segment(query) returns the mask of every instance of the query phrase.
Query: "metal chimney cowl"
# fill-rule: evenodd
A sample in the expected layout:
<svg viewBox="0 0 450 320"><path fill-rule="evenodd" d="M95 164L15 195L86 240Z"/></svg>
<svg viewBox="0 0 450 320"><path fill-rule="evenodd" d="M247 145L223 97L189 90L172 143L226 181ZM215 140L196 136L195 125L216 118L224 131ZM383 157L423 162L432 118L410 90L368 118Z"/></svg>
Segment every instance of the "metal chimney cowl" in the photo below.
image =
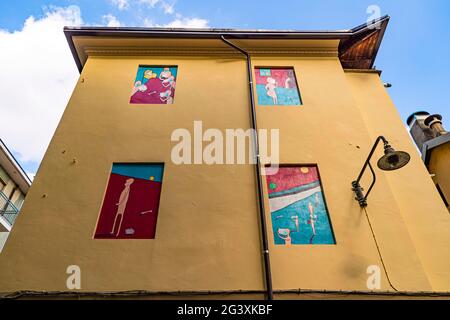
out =
<svg viewBox="0 0 450 320"><path fill-rule="evenodd" d="M440 136L444 135L448 133L444 128L442 124L442 116L438 114L434 114L427 117L424 121L424 124L432 129L436 136Z"/></svg>

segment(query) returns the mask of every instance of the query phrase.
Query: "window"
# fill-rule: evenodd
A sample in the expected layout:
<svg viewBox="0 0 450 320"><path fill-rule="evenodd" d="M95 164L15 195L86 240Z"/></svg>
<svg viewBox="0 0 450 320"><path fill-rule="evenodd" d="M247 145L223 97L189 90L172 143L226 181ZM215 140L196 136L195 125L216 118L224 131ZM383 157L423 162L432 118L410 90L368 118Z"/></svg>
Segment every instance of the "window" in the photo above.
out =
<svg viewBox="0 0 450 320"><path fill-rule="evenodd" d="M174 99L177 74L177 66L139 66L133 87L130 100L130 104L173 104Z"/></svg>
<svg viewBox="0 0 450 320"><path fill-rule="evenodd" d="M112 168L98 221L94 238L99 239L154 239L155 235L164 166L163 164L119 163L115 163Z"/></svg>
<svg viewBox="0 0 450 320"><path fill-rule="evenodd" d="M270 106L297 106L302 105L302 103L296 79L295 73L293 68L267 68L257 67L255 69L256 89L259 105Z"/></svg>
<svg viewBox="0 0 450 320"><path fill-rule="evenodd" d="M323 245L336 243L332 229L320 179L318 169L316 165L295 165L293 166L281 166L277 173L266 176L271 217L274 240L275 245L297 245L318 244Z"/></svg>

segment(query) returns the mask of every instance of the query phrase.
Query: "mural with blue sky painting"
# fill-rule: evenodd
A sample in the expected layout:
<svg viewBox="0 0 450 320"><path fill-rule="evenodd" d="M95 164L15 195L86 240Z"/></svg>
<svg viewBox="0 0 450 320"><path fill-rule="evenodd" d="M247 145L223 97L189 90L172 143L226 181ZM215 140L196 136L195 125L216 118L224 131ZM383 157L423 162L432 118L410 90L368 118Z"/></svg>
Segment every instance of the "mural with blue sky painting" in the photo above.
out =
<svg viewBox="0 0 450 320"><path fill-rule="evenodd" d="M332 245L336 243L332 229L330 219L325 201L317 167L315 166L284 166L279 168L278 173L266 176L268 191L274 242L277 245Z"/></svg>

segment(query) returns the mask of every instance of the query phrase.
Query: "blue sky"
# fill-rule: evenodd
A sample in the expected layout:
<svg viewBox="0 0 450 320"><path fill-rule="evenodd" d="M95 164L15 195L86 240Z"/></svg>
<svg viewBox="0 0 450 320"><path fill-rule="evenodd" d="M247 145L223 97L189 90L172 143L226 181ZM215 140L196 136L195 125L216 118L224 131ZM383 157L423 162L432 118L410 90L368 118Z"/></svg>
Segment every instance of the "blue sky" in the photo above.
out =
<svg viewBox="0 0 450 320"><path fill-rule="evenodd" d="M413 1L341 0L292 1L232 0L213 1L161 0L36 0L18 1L2 0L0 4L0 30L11 39L19 32L25 34L24 23L30 16L34 16L34 22L48 20L58 8L75 8L80 11L63 12L64 19L58 23L69 22L92 25L161 26L192 26L205 27L318 30L345 29L354 27L365 22L369 16L366 9L372 4L380 7L382 15L388 14L392 17L376 62L377 68L383 70L382 79L394 85L389 91L404 121L413 111L424 110L435 113L441 113L444 117L446 126L450 129L450 106L447 95L450 90L450 0ZM26 144L26 137L19 139L14 138L10 132L0 130L0 136L15 153L27 172L35 173L39 163L76 80L76 70L73 61L69 65L65 59L63 66L70 69L64 77L67 83L61 90L61 98L55 108L55 116L50 121L49 132L43 139L43 147L34 149ZM60 44L62 40L58 37L61 50L66 50L66 44ZM1 102L4 95L0 95L0 108L6 108ZM4 80L0 74L0 87ZM42 142L32 141L35 145ZM37 114L44 114L38 110ZM11 40L15 44L19 42Z"/></svg>

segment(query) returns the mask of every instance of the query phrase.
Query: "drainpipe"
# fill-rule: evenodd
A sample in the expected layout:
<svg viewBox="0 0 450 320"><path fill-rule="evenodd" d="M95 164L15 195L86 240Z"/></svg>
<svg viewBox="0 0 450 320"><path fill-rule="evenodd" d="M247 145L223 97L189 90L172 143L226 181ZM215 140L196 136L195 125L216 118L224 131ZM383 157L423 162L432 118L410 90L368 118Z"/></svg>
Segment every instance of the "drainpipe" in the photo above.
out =
<svg viewBox="0 0 450 320"><path fill-rule="evenodd" d="M261 228L263 253L265 282L267 299L269 300L273 300L273 292L269 250L267 235L267 224L265 216L265 206L264 204L261 168L259 147L258 134L256 111L255 107L252 70L250 54L244 50L229 41L221 34L221 40L225 43L246 56L247 68L247 72L249 83L249 92L251 109L254 149L256 156L255 174L257 179L258 195L259 209Z"/></svg>

